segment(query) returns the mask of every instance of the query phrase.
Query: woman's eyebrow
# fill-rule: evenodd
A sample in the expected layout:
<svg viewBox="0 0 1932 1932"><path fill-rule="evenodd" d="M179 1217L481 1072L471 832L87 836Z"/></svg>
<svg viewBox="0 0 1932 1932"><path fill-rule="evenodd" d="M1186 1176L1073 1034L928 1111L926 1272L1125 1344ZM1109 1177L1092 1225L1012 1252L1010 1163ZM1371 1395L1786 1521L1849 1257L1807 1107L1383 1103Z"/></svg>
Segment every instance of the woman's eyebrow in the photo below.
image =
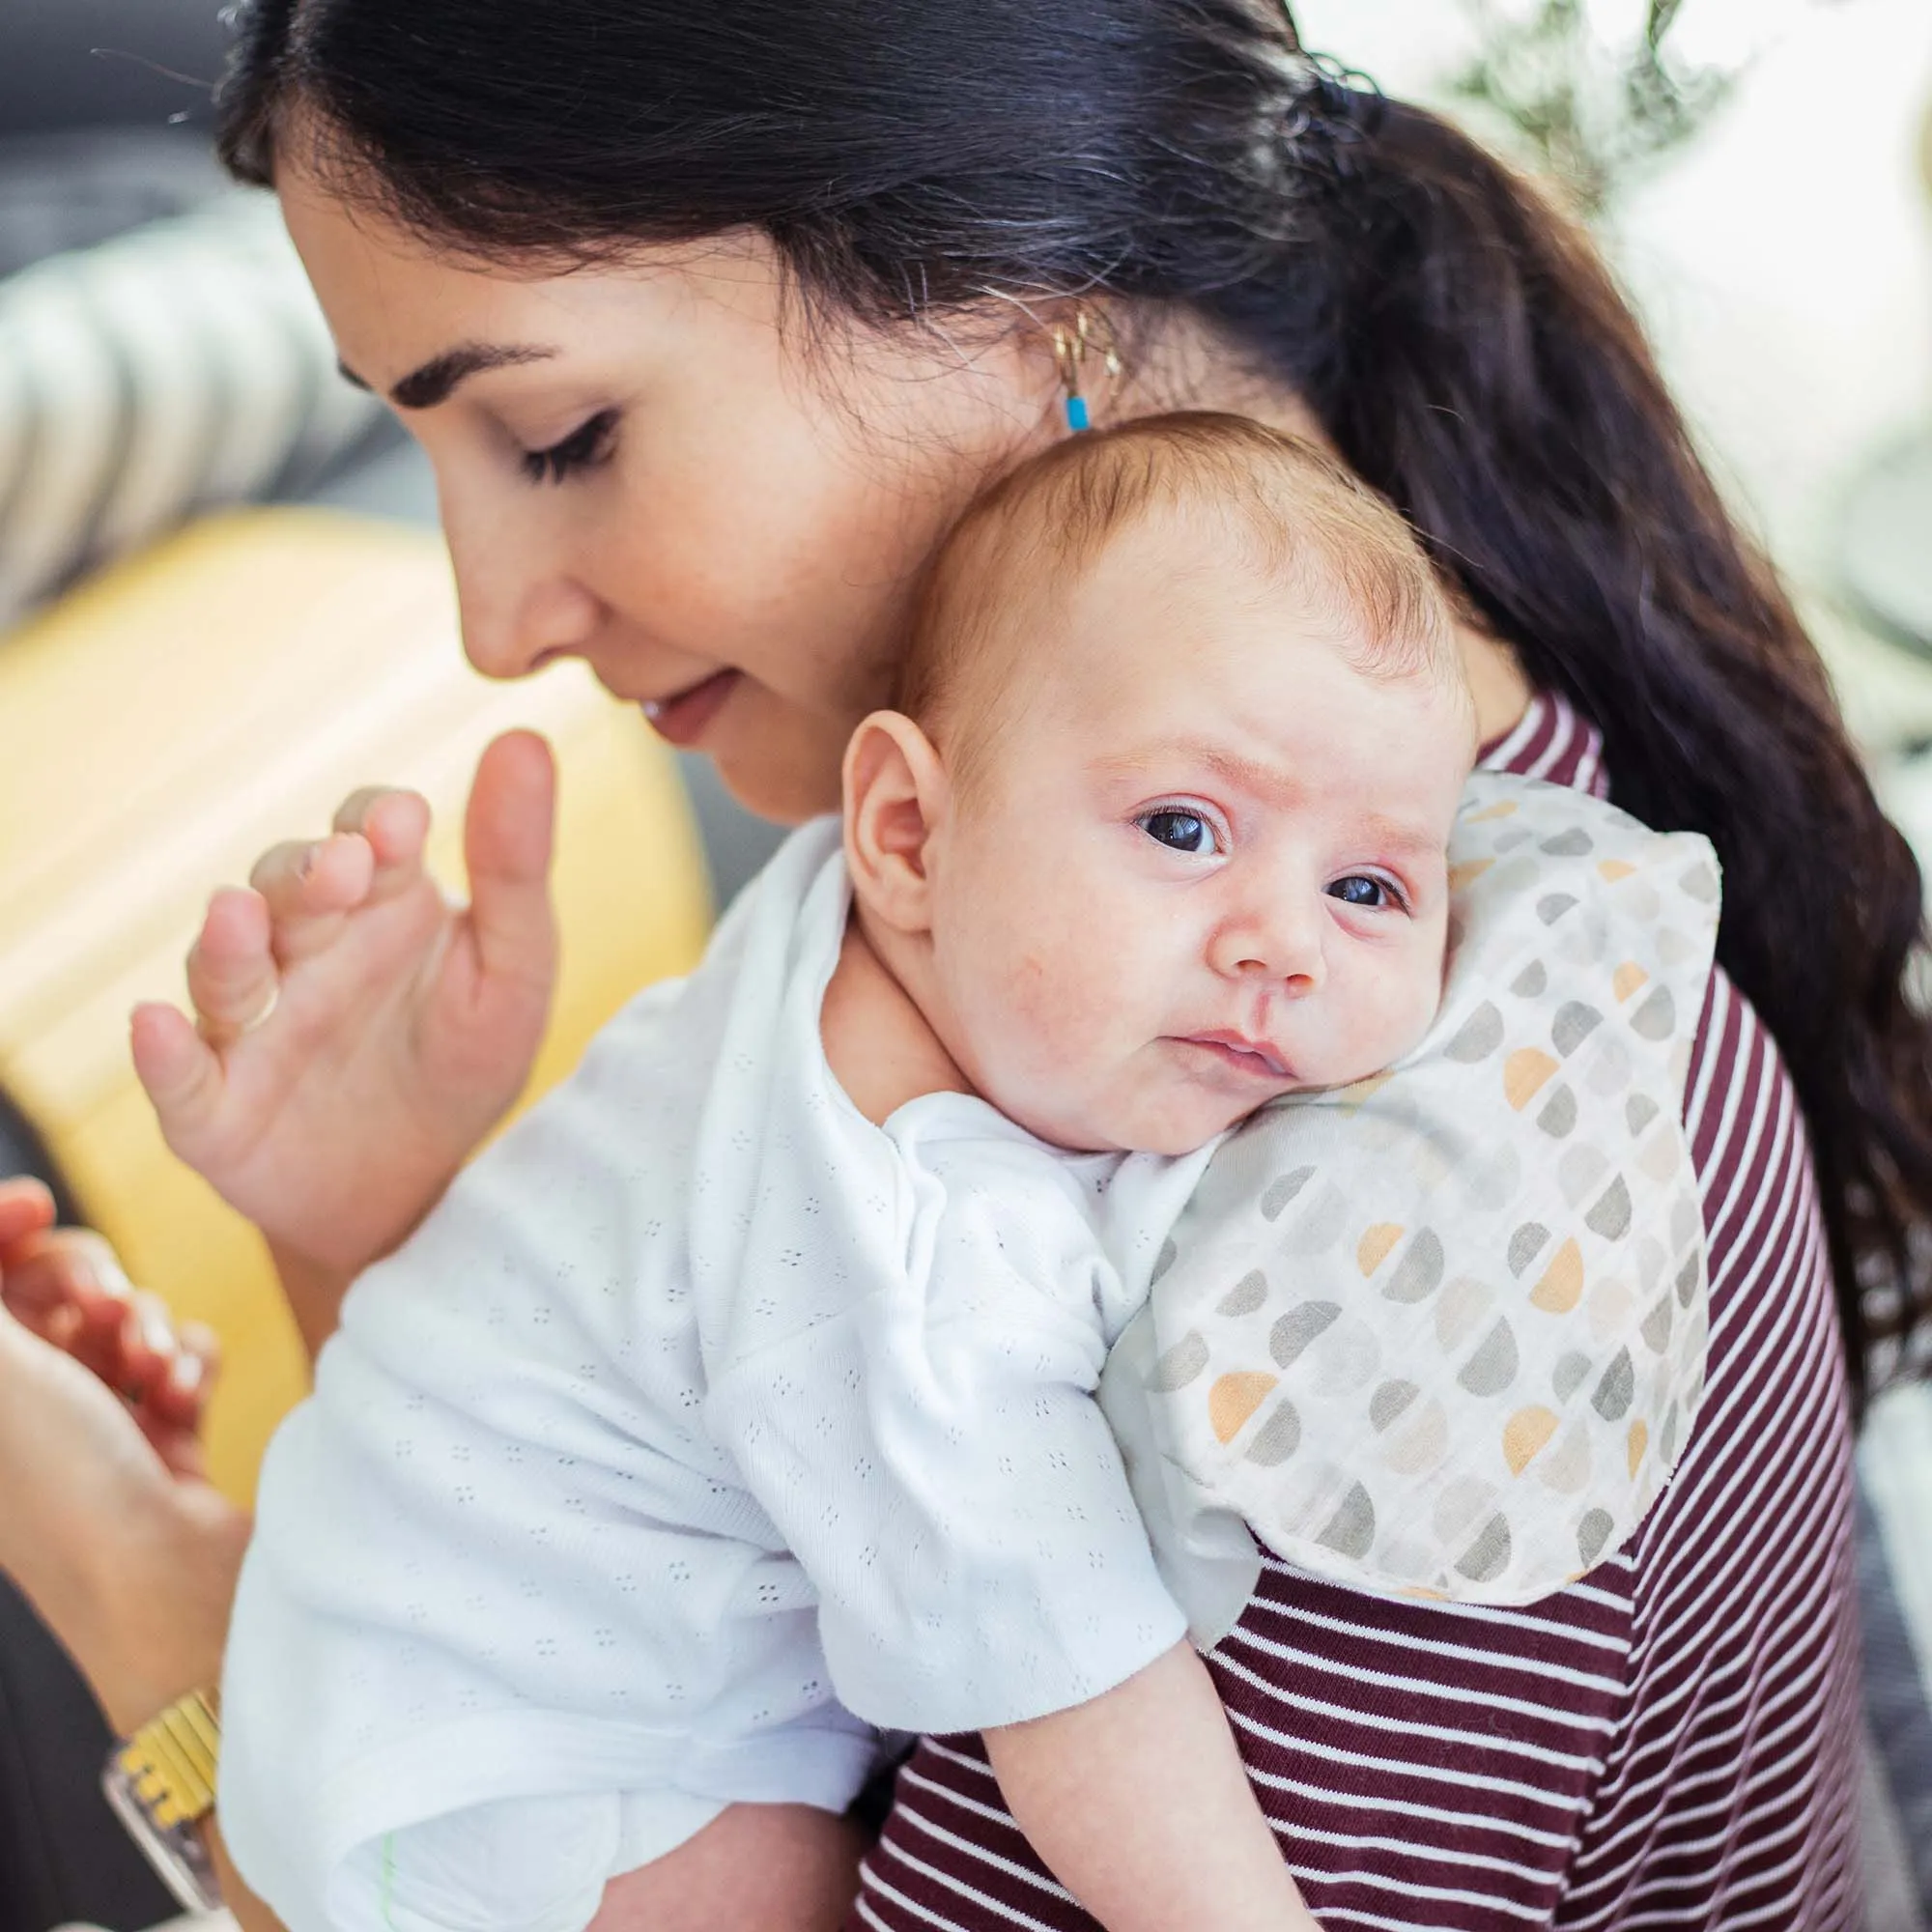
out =
<svg viewBox="0 0 1932 1932"><path fill-rule="evenodd" d="M470 376L497 368L549 359L559 354L554 348L533 345L493 345L463 343L429 360L399 381L389 391L389 399L399 408L416 412L440 406ZM338 372L352 385L367 390L373 386L339 359Z"/></svg>

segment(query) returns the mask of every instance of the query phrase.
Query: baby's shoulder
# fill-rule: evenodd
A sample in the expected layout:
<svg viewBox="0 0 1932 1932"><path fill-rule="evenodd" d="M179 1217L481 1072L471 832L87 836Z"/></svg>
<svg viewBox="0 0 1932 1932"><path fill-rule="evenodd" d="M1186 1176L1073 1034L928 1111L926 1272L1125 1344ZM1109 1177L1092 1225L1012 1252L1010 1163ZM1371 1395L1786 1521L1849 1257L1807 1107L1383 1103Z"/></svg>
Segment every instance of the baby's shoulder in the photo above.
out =
<svg viewBox="0 0 1932 1932"><path fill-rule="evenodd" d="M688 1142L697 1114L720 1077L754 1070L750 1064L781 1050L795 1031L789 997L813 973L813 955L835 953L843 902L828 870L837 854L828 827L815 822L795 835L722 918L698 965L687 976L659 981L634 996L597 1032L577 1070L532 1112L562 1108L615 1110L644 1122L665 1122L679 1142Z"/></svg>

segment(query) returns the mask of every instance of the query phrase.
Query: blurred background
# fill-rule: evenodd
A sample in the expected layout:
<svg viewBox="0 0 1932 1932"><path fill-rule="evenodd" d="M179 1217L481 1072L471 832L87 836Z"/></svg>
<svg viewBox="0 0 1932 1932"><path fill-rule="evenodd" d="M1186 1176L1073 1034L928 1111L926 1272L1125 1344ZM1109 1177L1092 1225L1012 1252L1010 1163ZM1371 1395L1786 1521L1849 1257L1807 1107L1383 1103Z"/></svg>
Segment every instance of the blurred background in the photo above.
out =
<svg viewBox="0 0 1932 1932"><path fill-rule="evenodd" d="M712 918L773 842L722 796L702 761L675 759L568 667L506 692L463 667L427 467L369 398L346 386L269 199L227 188L208 156L208 95L224 44L214 0L0 0L0 1172L36 1168L118 1243L138 1278L222 1332L229 1365L209 1435L216 1479L244 1498L266 1435L302 1386L302 1363L256 1242L161 1147L127 1065L125 1016L136 998L178 996L181 959L208 892L271 841L316 828L349 787L380 779L423 788L444 827L439 858L461 884L451 834L479 747L509 723L536 724L558 744L564 777L559 884L566 938L564 985L536 1087L556 1075L629 991L693 961ZM1441 104L1555 184L1587 216L1637 303L1712 462L1798 590L1891 813L1932 861L1932 8L1923 0L1296 0L1303 42L1396 92ZM1870 1923L1885 1932L1932 1924L1932 1396L1922 1388L1879 1403L1861 1449L1861 1592L1866 1614ZM0 1592L0 1932L38 1932L69 1918L142 1927L169 1909L92 1798L104 1739L86 1696L22 1607Z"/></svg>

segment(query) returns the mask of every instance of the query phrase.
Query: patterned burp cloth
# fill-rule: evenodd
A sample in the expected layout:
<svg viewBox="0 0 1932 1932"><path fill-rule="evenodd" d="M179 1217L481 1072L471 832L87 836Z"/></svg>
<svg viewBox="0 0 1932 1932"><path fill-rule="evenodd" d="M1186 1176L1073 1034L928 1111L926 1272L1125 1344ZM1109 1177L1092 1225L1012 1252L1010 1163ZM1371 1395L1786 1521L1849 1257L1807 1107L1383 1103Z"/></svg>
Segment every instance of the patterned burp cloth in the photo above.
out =
<svg viewBox="0 0 1932 1932"><path fill-rule="evenodd" d="M1260 1573L1256 1537L1293 1566L1373 1591L1516 1605L1546 1597L1621 1545L1656 1499L1687 1439L1702 1395L1707 1342L1706 1256L1700 1196L1681 1118L1690 1056L1712 967L1720 896L1716 857L1701 837L1657 834L1589 794L1504 774L1472 777L1452 841L1450 952L1442 1009L1424 1042L1393 1069L1350 1088L1293 1096L1258 1114L1224 1144L1176 1228L1148 1303L1116 1348L1100 1390L1164 1572L1204 1645L1232 1628Z"/></svg>

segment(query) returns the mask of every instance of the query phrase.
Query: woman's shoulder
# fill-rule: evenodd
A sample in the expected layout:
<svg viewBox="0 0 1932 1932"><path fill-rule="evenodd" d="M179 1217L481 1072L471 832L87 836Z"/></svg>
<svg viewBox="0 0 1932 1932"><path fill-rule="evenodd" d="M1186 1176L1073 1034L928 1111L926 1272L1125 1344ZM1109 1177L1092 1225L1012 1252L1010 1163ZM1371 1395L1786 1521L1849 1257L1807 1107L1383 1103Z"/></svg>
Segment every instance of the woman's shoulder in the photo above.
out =
<svg viewBox="0 0 1932 1932"><path fill-rule="evenodd" d="M1719 965L1712 972L1693 1046L1685 1098L1685 1122L1703 1194L1710 1243L1714 1318L1720 1317L1740 1277L1783 1279L1808 1267L1831 1303L1829 1265L1804 1125L1795 1088L1776 1043L1749 1002ZM1514 728L1483 750L1482 767L1609 796L1613 777L1605 762L1602 733L1560 694L1538 692Z"/></svg>
<svg viewBox="0 0 1932 1932"><path fill-rule="evenodd" d="M1673 1803L1662 1766L1692 1755L1738 1768L1733 1789L1748 1795L1732 1835L1739 1843L1775 1829L1824 1856L1843 1850L1834 1799L1850 1786L1856 1691L1851 1533L1853 1490L1850 1403L1830 1253L1798 1093L1768 1028L1719 967L1712 976L1686 1094L1686 1124L1703 1199L1709 1260L1710 1321L1705 1400L1684 1455L1659 1504L1605 1576L1628 1595L1631 1636L1625 1725L1630 1762L1651 1764L1617 1793L1624 1824L1660 1829L1650 1857L1682 1855L1697 1830ZM1622 1884L1646 1861L1606 1816L1594 1823L1578 1867L1605 1885Z"/></svg>
<svg viewBox="0 0 1932 1932"><path fill-rule="evenodd" d="M1812 1175L1810 1150L1797 1091L1776 1042L1749 1001L1719 965L1712 972L1692 1047L1685 1095L1685 1126L1703 1192L1714 1284L1743 1242L1759 1252L1768 1242L1789 1247L1802 1238L1820 1248L1817 1264L1825 1267L1821 1215ZM1779 1210L1770 1215L1753 1212L1754 1204L1768 1201Z"/></svg>
<svg viewBox="0 0 1932 1932"><path fill-rule="evenodd" d="M1479 768L1573 787L1602 798L1609 794L1602 732L1558 693L1537 692L1515 726L1484 747L1478 758Z"/></svg>
<svg viewBox="0 0 1932 1932"><path fill-rule="evenodd" d="M1642 1595L1641 1577L1719 1563L1735 1578L1753 1570L1726 1502L1746 1481L1790 1509L1823 1507L1833 1522L1843 1509L1849 1442L1848 1406L1830 1255L1802 1107L1785 1061L1749 1000L1717 965L1707 984L1685 1088L1684 1123L1703 1203L1709 1266L1710 1334L1706 1398L1691 1442L1663 1499L1625 1556L1633 1566L1627 1581ZM1599 730L1560 695L1540 693L1512 731L1484 750L1483 767L1609 796L1612 779Z"/></svg>
<svg viewBox="0 0 1932 1932"><path fill-rule="evenodd" d="M1714 1287L1723 1267L1734 1264L1741 1241L1757 1253L1768 1243L1791 1245L1817 1233L1818 1214L1803 1119L1791 1078L1775 1041L1748 1000L1719 966L1712 971L1694 1041L1686 1091L1685 1121L1706 1202ZM1612 787L1601 731L1558 693L1538 692L1514 728L1483 749L1482 769L1536 779L1607 798ZM1754 1214L1751 1205L1769 1195L1785 1205L1783 1214ZM1800 1260L1795 1245L1790 1255L1763 1256L1772 1265Z"/></svg>
<svg viewBox="0 0 1932 1932"><path fill-rule="evenodd" d="M1702 1197L1708 1254L1710 1332L1706 1401L1686 1463L1653 1523L1649 1543L1697 1501L1738 1477L1715 1473L1738 1459L1749 1459L1759 1482L1813 1489L1828 1466L1838 1484L1850 1445L1849 1403L1831 1257L1802 1105L1778 1046L1749 1002L1719 966L1713 971L1692 1050L1685 1101L1687 1135ZM1700 1461L1711 1467L1701 1476L1687 1466Z"/></svg>
<svg viewBox="0 0 1932 1932"><path fill-rule="evenodd" d="M1704 1404L1678 1470L1637 1536L1591 1579L1628 1597L1634 1626L1633 1716L1651 1725L1683 1690L1659 1676L1710 1670L1720 1652L1737 1670L1782 1676L1804 1657L1822 1666L1849 1600L1843 1569L1850 1503L1850 1406L1829 1246L1801 1100L1776 1038L1720 964L1712 970L1692 1045L1683 1105L1686 1132L1702 1200L1708 1253L1710 1333ZM1484 765L1608 796L1611 783L1600 733L1561 696L1540 694L1515 730L1485 753ZM1764 1614L1774 1614L1786 1638L1782 1662L1761 1642ZM1802 1547L1808 1557L1794 1570L1790 1552Z"/></svg>

